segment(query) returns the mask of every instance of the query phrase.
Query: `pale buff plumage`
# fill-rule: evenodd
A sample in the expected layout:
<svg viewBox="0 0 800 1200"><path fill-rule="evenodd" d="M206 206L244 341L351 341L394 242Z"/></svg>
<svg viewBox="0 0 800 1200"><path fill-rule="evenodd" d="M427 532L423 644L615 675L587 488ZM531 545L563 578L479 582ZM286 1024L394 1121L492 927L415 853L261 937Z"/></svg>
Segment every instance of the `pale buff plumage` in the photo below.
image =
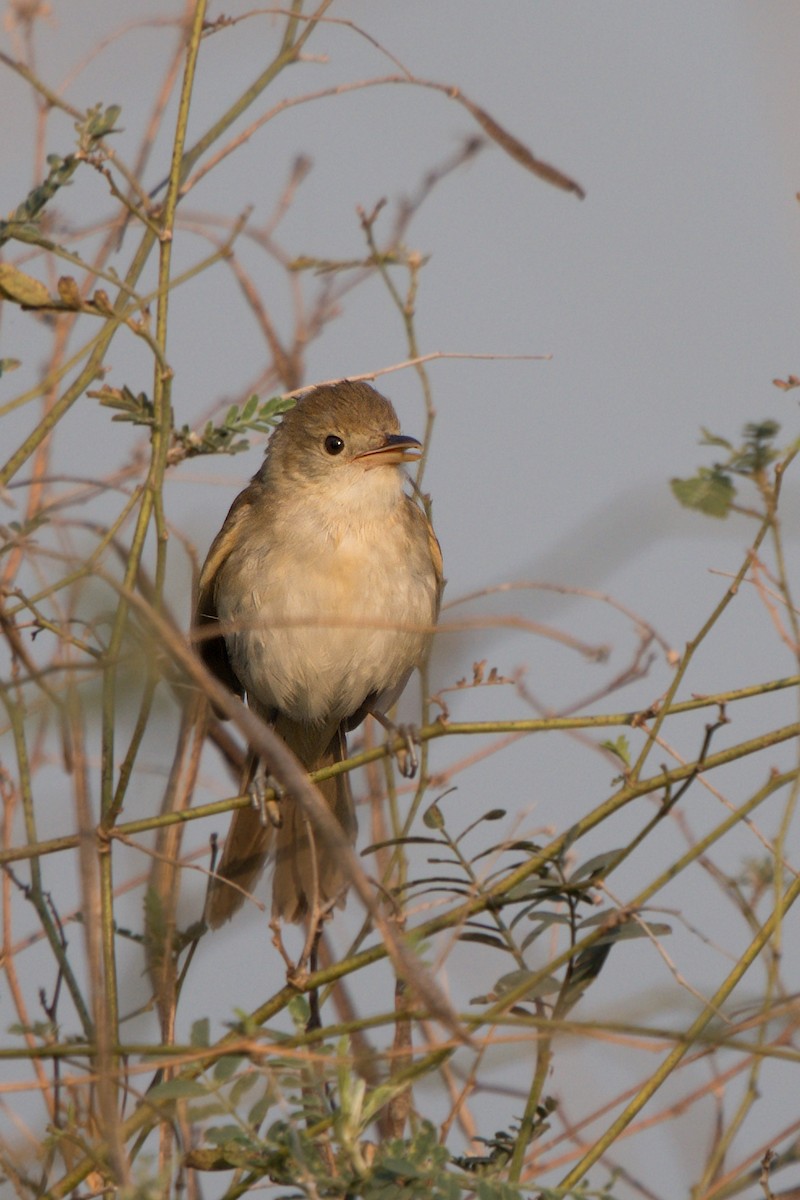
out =
<svg viewBox="0 0 800 1200"><path fill-rule="evenodd" d="M211 670L274 727L309 771L340 760L346 755L345 735L371 711L387 711L427 652L439 608L443 581L439 545L421 508L404 493L402 463L417 456L419 444L401 435L393 406L369 385L346 381L310 391L287 413L271 438L263 467L234 502L202 568L195 620L196 628L222 621L225 636L199 639L198 650ZM236 812L207 905L207 922L215 927L232 916L254 884L269 854L274 854L273 915L292 921L303 919L312 906L340 899L347 885L336 856L311 837L297 805L288 796L280 802L280 827L265 823L258 811L245 809ZM354 840L357 826L346 775L322 783L323 794L349 839Z"/></svg>

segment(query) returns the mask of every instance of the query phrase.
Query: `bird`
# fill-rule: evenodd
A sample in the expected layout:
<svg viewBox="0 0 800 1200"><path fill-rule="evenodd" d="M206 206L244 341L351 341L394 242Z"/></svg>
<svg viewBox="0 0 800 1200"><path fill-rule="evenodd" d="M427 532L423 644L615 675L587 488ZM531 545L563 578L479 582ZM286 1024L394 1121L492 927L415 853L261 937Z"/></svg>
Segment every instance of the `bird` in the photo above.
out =
<svg viewBox="0 0 800 1200"><path fill-rule="evenodd" d="M346 735L371 713L391 729L387 715L413 673L426 659L438 617L444 583L441 548L418 497L407 494L404 464L418 460L424 448L417 439L403 434L392 403L366 382L344 380L311 388L284 415L270 437L263 464L232 505L200 572L193 623L196 649L209 670L281 736L306 770L313 771L347 758ZM340 856L315 833L290 795L279 796L266 815L261 804L236 811L206 900L205 921L213 929L223 924L238 910L271 856L274 860L272 918L296 923L344 903L348 880ZM351 846L358 828L347 774L340 774L317 785ZM252 795L271 782L251 766L249 784Z"/></svg>

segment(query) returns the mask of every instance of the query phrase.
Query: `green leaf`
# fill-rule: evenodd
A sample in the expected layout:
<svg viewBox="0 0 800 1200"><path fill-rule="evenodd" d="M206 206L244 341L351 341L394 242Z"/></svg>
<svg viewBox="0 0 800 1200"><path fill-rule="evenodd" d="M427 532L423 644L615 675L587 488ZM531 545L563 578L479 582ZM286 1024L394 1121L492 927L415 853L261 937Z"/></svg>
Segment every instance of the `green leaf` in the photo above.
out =
<svg viewBox="0 0 800 1200"><path fill-rule="evenodd" d="M715 446L732 451L734 446L726 439L718 435L712 434L706 427L701 427L702 438L699 444L704 445Z"/></svg>
<svg viewBox="0 0 800 1200"><path fill-rule="evenodd" d="M89 153L96 149L96 143L112 132L121 132L114 127L122 111L120 105L111 105L104 110L102 104L98 104L87 111L86 116L83 121L75 123L75 128L79 135L79 145L84 152Z"/></svg>
<svg viewBox="0 0 800 1200"><path fill-rule="evenodd" d="M608 739L604 740L600 743L601 747L612 753L621 760L626 767L630 767L630 746L626 735L622 734L614 741Z"/></svg>
<svg viewBox="0 0 800 1200"><path fill-rule="evenodd" d="M249 1140L239 1126L232 1123L215 1127L206 1131L206 1139L213 1144L220 1145L226 1145L230 1143L242 1142L247 1143Z"/></svg>
<svg viewBox="0 0 800 1200"><path fill-rule="evenodd" d="M20 227L27 225L36 219L41 211L60 188L68 184L79 164L79 159L71 154L64 159L56 155L48 156L47 161L50 171L45 180L31 191L23 202L16 208L10 221L0 221L0 244L17 235Z"/></svg>
<svg viewBox="0 0 800 1200"><path fill-rule="evenodd" d="M550 975L540 976L539 972L530 971L525 969L518 969L500 977L496 982L493 990L497 997L501 997L517 990L528 980L532 981L530 986L517 998L521 1000L538 998L558 991L561 985L558 979Z"/></svg>
<svg viewBox="0 0 800 1200"><path fill-rule="evenodd" d="M258 1080L259 1076L253 1070L238 1076L235 1080L230 1092L230 1102L233 1107L237 1106L246 1094Z"/></svg>
<svg viewBox="0 0 800 1200"><path fill-rule="evenodd" d="M464 942L473 942L485 945L502 950L508 950L508 946L498 936L487 933L469 931L460 935L459 941Z"/></svg>
<svg viewBox="0 0 800 1200"><path fill-rule="evenodd" d="M561 1004L567 1009L575 1004L599 975L608 958L612 944L602 939L598 943L581 952L576 958L572 974L568 986L560 999Z"/></svg>
<svg viewBox="0 0 800 1200"><path fill-rule="evenodd" d="M579 923L578 930L583 931L608 922L609 927L606 933L597 940L596 945L603 945L622 940L629 940L650 937L661 937L670 935L672 931L671 927L665 923L637 921L629 917L624 920L614 923L614 917L618 910L606 909L587 918Z"/></svg>
<svg viewBox="0 0 800 1200"><path fill-rule="evenodd" d="M756 423L750 423L745 426L743 434L745 440L743 447L730 458L729 468L739 474L747 476L755 476L763 472L769 464L778 457L779 451L773 444L780 430L779 424L771 419Z"/></svg>
<svg viewBox="0 0 800 1200"><path fill-rule="evenodd" d="M443 829L445 824L444 819L438 804L434 801L428 808L423 815L423 822L425 826L431 829Z"/></svg>
<svg viewBox="0 0 800 1200"><path fill-rule="evenodd" d="M208 1090L207 1086L195 1080L174 1079L158 1084L148 1092L148 1100L156 1101L186 1099L191 1099L208 1096Z"/></svg>
<svg viewBox="0 0 800 1200"><path fill-rule="evenodd" d="M8 1032L14 1035L39 1037L48 1040L57 1040L57 1030L55 1025L49 1021L35 1021L31 1023L14 1023L8 1027Z"/></svg>
<svg viewBox="0 0 800 1200"><path fill-rule="evenodd" d="M210 1045L210 1022L208 1018L201 1018L194 1021L191 1027L190 1036L190 1045L204 1049Z"/></svg>
<svg viewBox="0 0 800 1200"><path fill-rule="evenodd" d="M623 853L621 849L613 849L594 856L578 866L568 880L572 884L582 880L605 876L611 867L615 865Z"/></svg>
<svg viewBox="0 0 800 1200"><path fill-rule="evenodd" d="M672 478L670 486L676 498L683 506L719 519L727 517L736 495L736 490L729 476L718 467L711 469L702 467L694 478L686 479Z"/></svg>
<svg viewBox="0 0 800 1200"><path fill-rule="evenodd" d="M253 1105L249 1111L247 1119L250 1126L255 1130L261 1125L274 1102L274 1098L271 1088L268 1086L260 1099Z"/></svg>
<svg viewBox="0 0 800 1200"><path fill-rule="evenodd" d="M209 1100L207 1094L205 1098L190 1101L187 1106L187 1119L194 1124L205 1123L213 1119L229 1115L229 1108L225 1103L215 1099Z"/></svg>
<svg viewBox="0 0 800 1200"><path fill-rule="evenodd" d="M539 900L545 897L560 899L563 892L563 885L556 881L549 882L543 881L542 877L525 879L505 893L505 900L517 902Z"/></svg>
<svg viewBox="0 0 800 1200"><path fill-rule="evenodd" d="M111 419L118 421L129 421L135 424L152 426L154 419L154 405L145 393L134 394L125 384L121 389L108 386L103 387L95 391L87 391L87 397L98 399L102 406L118 410L118 415Z"/></svg>
<svg viewBox="0 0 800 1200"><path fill-rule="evenodd" d="M301 995L297 995L290 1000L287 1008L288 1012L297 1031L304 1031L309 1020L310 1010L308 1002L305 996Z"/></svg>
<svg viewBox="0 0 800 1200"><path fill-rule="evenodd" d="M239 1067L245 1060L243 1056L239 1055L227 1055L220 1058L215 1064L213 1074L216 1081L220 1082L224 1082L231 1078Z"/></svg>
<svg viewBox="0 0 800 1200"><path fill-rule="evenodd" d="M120 115L122 110L120 105L110 105L105 111L94 123L93 130L93 134L95 138L100 138L112 132L119 132L114 127Z"/></svg>
<svg viewBox="0 0 800 1200"><path fill-rule="evenodd" d="M744 435L746 440L749 444L753 444L774 439L780 431L780 427L779 423L770 419L759 422L746 424L744 428Z"/></svg>
<svg viewBox="0 0 800 1200"><path fill-rule="evenodd" d="M19 368L21 365L21 361L14 358L2 358L0 361L0 376L1 376Z"/></svg>

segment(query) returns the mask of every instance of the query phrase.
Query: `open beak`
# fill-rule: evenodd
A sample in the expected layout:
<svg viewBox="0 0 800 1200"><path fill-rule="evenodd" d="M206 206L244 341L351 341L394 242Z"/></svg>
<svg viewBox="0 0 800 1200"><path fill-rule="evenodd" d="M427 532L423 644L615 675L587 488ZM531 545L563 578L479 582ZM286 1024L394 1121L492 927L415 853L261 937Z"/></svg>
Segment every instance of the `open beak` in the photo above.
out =
<svg viewBox="0 0 800 1200"><path fill-rule="evenodd" d="M365 467L370 467L389 464L397 464L417 461L421 456L423 448L420 442L416 439L406 435L399 434L395 435L387 435L383 445L355 456L357 461L362 461Z"/></svg>

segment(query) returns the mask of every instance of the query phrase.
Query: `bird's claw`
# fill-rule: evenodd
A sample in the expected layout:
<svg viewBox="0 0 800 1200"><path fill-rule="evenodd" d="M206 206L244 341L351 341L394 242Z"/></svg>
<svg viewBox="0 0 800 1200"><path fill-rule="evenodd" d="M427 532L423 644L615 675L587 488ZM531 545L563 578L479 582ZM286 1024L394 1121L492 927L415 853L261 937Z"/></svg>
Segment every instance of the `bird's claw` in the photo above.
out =
<svg viewBox="0 0 800 1200"><path fill-rule="evenodd" d="M283 795L283 791L275 779L267 773L263 765L259 763L248 789L250 799L252 807L259 812L260 819L262 826L270 825L276 828L280 827L282 823L282 816L280 811L279 802Z"/></svg>
<svg viewBox="0 0 800 1200"><path fill-rule="evenodd" d="M419 734L417 728L412 725L399 725L394 729L395 736L404 743L399 747L391 747L391 752L397 763L398 769L403 777L409 779L415 777L419 764L419 758L417 752L417 746L419 742Z"/></svg>
<svg viewBox="0 0 800 1200"><path fill-rule="evenodd" d="M396 724L384 713L374 708L369 708L369 712L383 727L389 735L388 750L397 763L398 768L402 776L409 779L413 778L419 766L419 760L416 747L420 744L419 730L412 724ZM398 740L402 743L399 747L394 744Z"/></svg>

